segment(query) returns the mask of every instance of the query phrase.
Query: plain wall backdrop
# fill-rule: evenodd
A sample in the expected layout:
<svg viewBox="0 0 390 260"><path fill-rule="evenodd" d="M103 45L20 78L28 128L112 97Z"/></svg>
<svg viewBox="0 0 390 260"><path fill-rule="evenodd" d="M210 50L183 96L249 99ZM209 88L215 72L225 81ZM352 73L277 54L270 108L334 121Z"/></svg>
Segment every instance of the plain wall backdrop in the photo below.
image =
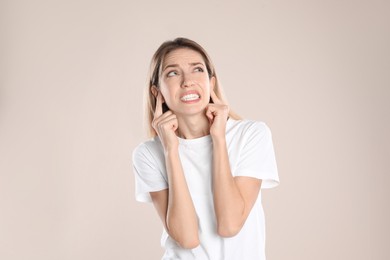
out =
<svg viewBox="0 0 390 260"><path fill-rule="evenodd" d="M204 46L214 61L231 108L245 118L265 121L272 130L281 183L277 188L263 191L267 233L267 256L269 260L293 259L306 260L385 260L390 259L389 243L390 239L390 176L390 2L385 0L327 1L300 0L214 1L145 1L105 0L53 1L1 0L0 5L0 260L101 260L160 259L163 251L160 247L162 225L152 205L135 202L131 152L144 139L142 97L151 56L162 42L180 36L191 38Z"/></svg>

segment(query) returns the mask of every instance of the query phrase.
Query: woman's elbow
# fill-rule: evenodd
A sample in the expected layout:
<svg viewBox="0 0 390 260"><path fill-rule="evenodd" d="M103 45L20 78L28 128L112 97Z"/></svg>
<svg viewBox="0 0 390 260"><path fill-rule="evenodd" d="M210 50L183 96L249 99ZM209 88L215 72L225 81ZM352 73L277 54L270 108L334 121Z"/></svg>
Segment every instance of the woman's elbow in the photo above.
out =
<svg viewBox="0 0 390 260"><path fill-rule="evenodd" d="M170 229L166 229L169 235L181 248L188 249L192 249L197 247L200 243L199 237L197 229L192 229L194 230L189 229L185 230L185 232L184 233L182 228L178 229L174 230Z"/></svg>
<svg viewBox="0 0 390 260"><path fill-rule="evenodd" d="M193 249L199 246L200 242L198 237L193 237L195 238L187 239L183 239L176 242L180 245L179 246L185 249Z"/></svg>
<svg viewBox="0 0 390 260"><path fill-rule="evenodd" d="M193 249L199 246L200 242L197 232L188 232L188 229L187 232L168 232L169 236L182 248L187 249Z"/></svg>
<svg viewBox="0 0 390 260"><path fill-rule="evenodd" d="M236 225L218 225L217 232L219 236L224 237L232 237L238 234L240 231L242 227L243 226L238 224Z"/></svg>

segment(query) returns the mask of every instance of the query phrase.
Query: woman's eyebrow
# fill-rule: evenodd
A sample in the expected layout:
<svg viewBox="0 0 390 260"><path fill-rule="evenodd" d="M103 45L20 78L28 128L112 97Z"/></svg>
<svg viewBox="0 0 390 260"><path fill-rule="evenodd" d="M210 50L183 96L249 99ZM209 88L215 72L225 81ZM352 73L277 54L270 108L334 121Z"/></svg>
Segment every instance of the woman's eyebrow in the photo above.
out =
<svg viewBox="0 0 390 260"><path fill-rule="evenodd" d="M180 66L177 64L169 64L165 66L162 71L164 71L168 68L173 67L173 68L178 67ZM191 66L195 66L199 65L206 66L201 62L193 62L191 63L187 63Z"/></svg>
<svg viewBox="0 0 390 260"><path fill-rule="evenodd" d="M176 64L170 64L166 65L163 69L164 72L167 68L172 67L177 67L180 65Z"/></svg>
<svg viewBox="0 0 390 260"><path fill-rule="evenodd" d="M189 63L189 65L194 66L200 65L204 66L205 65L201 62L196 62L192 63Z"/></svg>

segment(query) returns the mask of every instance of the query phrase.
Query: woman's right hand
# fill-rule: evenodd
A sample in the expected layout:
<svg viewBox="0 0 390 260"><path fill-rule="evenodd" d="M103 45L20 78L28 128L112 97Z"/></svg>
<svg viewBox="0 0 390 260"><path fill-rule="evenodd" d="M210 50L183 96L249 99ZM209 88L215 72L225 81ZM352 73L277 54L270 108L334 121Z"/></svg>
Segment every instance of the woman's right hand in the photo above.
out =
<svg viewBox="0 0 390 260"><path fill-rule="evenodd" d="M154 118L152 122L152 126L157 133L162 143L163 147L165 151L169 151L172 149L177 149L179 143L178 138L175 132L178 128L178 123L176 115L170 110L164 113L163 112L162 107L163 99L162 95L160 91L158 91L156 102L156 107L155 109Z"/></svg>

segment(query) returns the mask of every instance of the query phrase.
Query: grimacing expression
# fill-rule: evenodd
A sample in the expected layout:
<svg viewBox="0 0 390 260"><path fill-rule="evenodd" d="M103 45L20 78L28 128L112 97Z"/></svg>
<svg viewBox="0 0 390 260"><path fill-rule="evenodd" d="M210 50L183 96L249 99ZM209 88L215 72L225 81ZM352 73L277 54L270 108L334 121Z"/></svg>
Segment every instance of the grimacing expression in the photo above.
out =
<svg viewBox="0 0 390 260"><path fill-rule="evenodd" d="M214 76L210 78L202 55L196 51L186 48L180 48L168 53L163 62L160 77L160 90L167 105L171 111L178 115L191 115L199 113L203 113L209 102L210 98L210 91L214 88L215 80Z"/></svg>

